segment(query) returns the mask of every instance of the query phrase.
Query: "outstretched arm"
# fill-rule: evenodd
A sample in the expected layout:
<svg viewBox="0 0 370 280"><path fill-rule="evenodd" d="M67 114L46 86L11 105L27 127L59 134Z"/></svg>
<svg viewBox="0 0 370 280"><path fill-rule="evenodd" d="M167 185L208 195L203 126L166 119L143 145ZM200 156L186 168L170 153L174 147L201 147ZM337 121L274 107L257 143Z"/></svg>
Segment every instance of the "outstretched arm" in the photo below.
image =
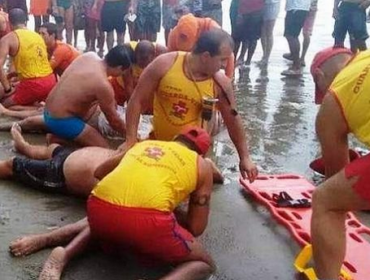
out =
<svg viewBox="0 0 370 280"><path fill-rule="evenodd" d="M256 165L252 161L250 157L247 140L240 115L239 116L236 110L236 106L231 80L221 73L216 73L215 79L219 85L218 89L219 93L218 95L219 99L219 108L223 118L226 126L228 130L229 135L237 150L239 157L240 162L239 165L241 175L245 180L248 176L249 181L252 182L257 178L258 172Z"/></svg>
<svg viewBox="0 0 370 280"><path fill-rule="evenodd" d="M99 92L97 96L97 97L99 104L99 105L102 111L106 117L111 127L115 130L123 135L124 135L125 131L125 125L124 121L120 117L116 110L116 102L114 96L114 91L107 79L102 85L102 89L97 91Z"/></svg>
<svg viewBox="0 0 370 280"><path fill-rule="evenodd" d="M114 170L118 165L124 156L125 154L125 152L120 152L111 157L104 162L99 166L97 168L94 173L94 177L98 179L98 180L102 180L105 176Z"/></svg>

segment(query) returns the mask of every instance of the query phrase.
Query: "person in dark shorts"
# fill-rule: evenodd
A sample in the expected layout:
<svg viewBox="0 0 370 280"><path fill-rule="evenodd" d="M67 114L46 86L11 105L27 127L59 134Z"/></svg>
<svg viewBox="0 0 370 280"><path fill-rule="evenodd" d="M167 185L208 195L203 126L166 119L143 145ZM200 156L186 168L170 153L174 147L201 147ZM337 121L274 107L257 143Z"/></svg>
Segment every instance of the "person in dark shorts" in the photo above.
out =
<svg viewBox="0 0 370 280"><path fill-rule="evenodd" d="M25 141L21 133L20 125L14 124L11 131L14 142L15 149L25 156L19 156L6 160L0 161L0 179L12 179L20 183L35 189L46 192L57 193L71 194L83 197L87 197L97 182L94 173L97 167L116 153L116 151L97 147L90 147L79 149L74 149L62 146L58 144L52 144L48 146L38 146L32 145Z"/></svg>
<svg viewBox="0 0 370 280"><path fill-rule="evenodd" d="M74 12L73 1L71 0L52 0L52 11L54 18L55 16L55 21L58 25L59 29L59 39L62 40L62 33L65 28L66 31L66 40L67 44L72 44L73 25L74 21Z"/></svg>
<svg viewBox="0 0 370 280"><path fill-rule="evenodd" d="M291 67L281 73L282 75L294 77L295 76L299 76L303 73L301 72L300 49L300 43L298 38L304 25L304 23L308 15L310 8L311 4L311 0L298 0L300 1L286 0L286 9L285 26L284 35L286 38L289 46L290 52L289 54L283 54L284 58L287 58L293 61L293 63Z"/></svg>
<svg viewBox="0 0 370 280"><path fill-rule="evenodd" d="M107 43L108 51L113 48L114 42L114 30L116 31L117 37L117 44L121 46L124 42L124 37L126 29L126 24L124 18L128 11L129 1L125 0L111 1L106 0L103 5L101 13L101 23L102 31L107 33L106 41ZM94 7L93 5L93 10L96 9L99 1L95 0Z"/></svg>
<svg viewBox="0 0 370 280"><path fill-rule="evenodd" d="M232 37L233 37L235 44L234 54L236 58L239 51L240 44L242 44L241 52L237 61L237 65L240 65L244 63L245 54L248 48L248 54L247 59L244 66L249 67L254 53L255 51L258 39L260 39L261 35L261 30L263 22L263 16L264 0L240 0L239 3L238 12L236 20L236 25L233 31Z"/></svg>
<svg viewBox="0 0 370 280"><path fill-rule="evenodd" d="M160 0L138 0L137 5L136 14L137 12L137 18L135 22L135 31L138 40L146 40L154 42L157 40L157 34L160 30L161 16L161 11Z"/></svg>
<svg viewBox="0 0 370 280"><path fill-rule="evenodd" d="M366 10L370 3L369 1L359 0L355 2L353 1L345 1L335 0L333 15L335 19L335 24L334 29L333 36L335 40L334 47L344 47L344 43L347 32L348 32L350 39L350 43L351 49L355 54L358 50L360 51L367 50L366 40L369 36L367 31L366 20Z"/></svg>

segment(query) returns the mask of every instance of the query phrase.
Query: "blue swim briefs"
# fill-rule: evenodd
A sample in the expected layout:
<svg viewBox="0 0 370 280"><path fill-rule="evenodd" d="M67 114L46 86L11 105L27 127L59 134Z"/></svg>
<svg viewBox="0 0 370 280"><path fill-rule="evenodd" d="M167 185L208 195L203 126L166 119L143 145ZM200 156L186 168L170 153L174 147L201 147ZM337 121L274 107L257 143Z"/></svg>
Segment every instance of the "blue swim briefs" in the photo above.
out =
<svg viewBox="0 0 370 280"><path fill-rule="evenodd" d="M57 136L68 140L72 140L76 138L83 130L85 126L85 122L79 118L78 117L56 118L52 117L48 111L44 109L44 121L49 131Z"/></svg>

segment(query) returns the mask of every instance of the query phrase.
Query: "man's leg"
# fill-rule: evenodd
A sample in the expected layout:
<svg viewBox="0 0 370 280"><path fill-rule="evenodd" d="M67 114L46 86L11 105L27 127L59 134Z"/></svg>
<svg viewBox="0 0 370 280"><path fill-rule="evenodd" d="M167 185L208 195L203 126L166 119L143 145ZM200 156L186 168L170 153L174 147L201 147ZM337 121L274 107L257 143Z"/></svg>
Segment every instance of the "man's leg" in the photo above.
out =
<svg viewBox="0 0 370 280"><path fill-rule="evenodd" d="M299 57L300 51L300 43L298 37L288 36L286 37L289 46L290 52L293 62L292 69L297 70L301 69L300 68L300 61Z"/></svg>
<svg viewBox="0 0 370 280"><path fill-rule="evenodd" d="M74 13L73 9L73 6L72 4L69 8L64 11L64 18L66 33L66 40L67 44L73 45L72 44L73 24Z"/></svg>
<svg viewBox="0 0 370 280"><path fill-rule="evenodd" d="M205 251L201 244L195 239L187 244L192 252L180 262L177 267L164 277L160 280L187 280L204 279L210 276L215 270L215 266L213 261L209 254Z"/></svg>
<svg viewBox="0 0 370 280"><path fill-rule="evenodd" d="M114 44L114 31L109 31L111 32L107 32L106 39L106 40L108 51L112 49Z"/></svg>
<svg viewBox="0 0 370 280"><path fill-rule="evenodd" d="M34 110L11 110L13 109L5 108L1 103L0 105L0 115L22 119L24 119L30 116L33 116L42 114L42 112L43 108L37 109L36 106Z"/></svg>
<svg viewBox="0 0 370 280"><path fill-rule="evenodd" d="M34 159L42 160L46 159L50 159L55 148L59 146L60 145L55 144L47 146L32 145L27 142L23 137L21 133L21 129L19 125L20 124L14 123L11 129L12 139L13 137L14 142L14 146L17 151L29 158Z"/></svg>
<svg viewBox="0 0 370 280"><path fill-rule="evenodd" d="M64 268L72 258L85 251L89 244L91 239L91 233L88 225L64 248L62 247L58 247L53 250L44 264L44 265L39 277L39 280L58 280L61 276Z"/></svg>
<svg viewBox="0 0 370 280"><path fill-rule="evenodd" d="M105 148L109 148L109 146L105 138L94 128L87 124L86 124L83 130L74 140L75 142L84 147L87 146L96 146Z"/></svg>
<svg viewBox="0 0 370 280"><path fill-rule="evenodd" d="M59 246L66 244L84 230L88 226L88 222L86 218L85 218L75 223L67 225L47 233L31 235L25 236L12 241L9 247L11 253L16 257L29 255L40 250L48 247Z"/></svg>
<svg viewBox="0 0 370 280"><path fill-rule="evenodd" d="M313 29L314 24L316 16L316 11L310 11L304 23L303 29L302 30L303 36L302 51L300 59L302 66L305 66L305 57L310 44L310 39L312 35Z"/></svg>
<svg viewBox="0 0 370 280"><path fill-rule="evenodd" d="M352 211L370 209L370 203L362 198L354 191L352 187L356 182L359 177L346 178L344 169L329 179L314 192L312 203L313 211L311 225L311 231L315 269L319 279L338 279L340 271L345 255L346 246L345 227L345 220L347 211Z"/></svg>

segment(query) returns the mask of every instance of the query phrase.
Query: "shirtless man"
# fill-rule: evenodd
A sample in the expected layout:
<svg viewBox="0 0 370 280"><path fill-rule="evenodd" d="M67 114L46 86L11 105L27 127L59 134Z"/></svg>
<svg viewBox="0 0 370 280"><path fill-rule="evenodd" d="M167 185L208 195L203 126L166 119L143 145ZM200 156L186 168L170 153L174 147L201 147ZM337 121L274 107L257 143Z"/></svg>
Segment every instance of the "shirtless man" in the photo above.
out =
<svg viewBox="0 0 370 280"><path fill-rule="evenodd" d="M22 9L14 9L9 12L9 21L13 32L9 33L0 40L0 80L2 87L0 87L0 98L3 98L1 102L6 108L14 105L32 105L36 102L44 101L56 83L55 77L48 61L47 53L45 44L40 35L33 31L27 30L26 25L26 15ZM18 74L19 82L14 88L8 79L3 67L6 61L8 55L12 58L17 76Z"/></svg>
<svg viewBox="0 0 370 280"><path fill-rule="evenodd" d="M368 95L368 91L370 84L370 76L368 75L370 59L370 51L365 51L358 53L354 56L349 49L337 48L329 48L318 53L312 62L311 70L316 86L316 95L324 98L316 119L316 130L322 151L327 179L314 193L312 202L313 210L311 226L311 231L315 268L318 279L339 280L339 273L345 257L346 246L345 221L347 211L370 210L370 154L349 163L348 142L348 136L350 132L359 140L368 147L370 147L370 121Z"/></svg>
<svg viewBox="0 0 370 280"><path fill-rule="evenodd" d="M48 55L50 64L55 74L61 76L66 69L81 53L72 46L61 41L57 40L57 34L58 32L57 25L53 23L44 23L39 29L39 33L44 40L47 47Z"/></svg>
<svg viewBox="0 0 370 280"><path fill-rule="evenodd" d="M256 179L258 171L250 157L246 138L241 118L235 109L236 107L231 80L218 70L224 67L232 54L234 45L231 36L221 29L211 29L213 30L202 33L196 43L192 53L174 52L161 55L156 59L145 69L129 102L127 110L127 126L126 143L121 149L133 146L137 141L136 137L139 118L143 110L154 101L153 110L154 139L170 141L184 126L189 124L198 126L202 126L202 108L204 99L218 98L219 100L217 104L233 142L239 155L239 166L242 177L247 178L252 182Z"/></svg>
<svg viewBox="0 0 370 280"><path fill-rule="evenodd" d="M93 146L108 147L108 143L97 130L84 122L88 118L95 112L97 104L105 115L109 123L113 129L123 134L125 133L125 124L116 111L116 103L114 97L114 91L106 76L118 76L123 74L131 65L132 58L130 56L126 46L116 46L108 52L104 59L99 58L95 53L90 52L82 55L73 62L64 73L57 85L52 91L46 101L43 117L45 125L50 132L60 138L73 141L82 146Z"/></svg>
<svg viewBox="0 0 370 280"><path fill-rule="evenodd" d="M212 171L210 165L202 157L207 151L210 145L210 136L202 129L188 126L172 141L146 141L139 143L126 153L108 160L96 170L95 175L101 180L94 189L87 204L89 218L49 233L21 238L12 243L10 247L12 253L17 256L28 254L49 246L60 246L68 242L68 246L55 248L47 260L40 275L40 280L52 279L56 280L60 278L64 268L73 257L85 250L92 239L103 245L103 248L128 251L142 258L178 266L162 279L205 279L215 269L212 258L195 238L203 233L207 225L212 187ZM180 203L189 197L189 207L187 212L174 210ZM148 176L142 176L143 172Z"/></svg>
<svg viewBox="0 0 370 280"><path fill-rule="evenodd" d="M35 188L43 191L57 193L66 193L87 198L98 181L94 176L95 169L109 158L118 153L113 150L97 147L88 147L76 150L64 147L57 144L52 144L48 146L38 146L32 145L25 141L21 134L20 127L14 123L11 132L16 150L27 157L16 157L6 160L0 161L0 179L11 179L19 182L29 187Z"/></svg>

